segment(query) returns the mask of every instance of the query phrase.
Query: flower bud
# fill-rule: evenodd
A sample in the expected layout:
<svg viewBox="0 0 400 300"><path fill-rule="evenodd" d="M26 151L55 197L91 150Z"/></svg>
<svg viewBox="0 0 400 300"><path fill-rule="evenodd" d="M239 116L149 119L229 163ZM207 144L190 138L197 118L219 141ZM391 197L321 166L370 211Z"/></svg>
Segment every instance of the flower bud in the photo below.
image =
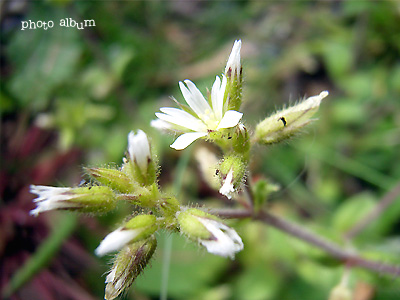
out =
<svg viewBox="0 0 400 300"><path fill-rule="evenodd" d="M241 65L241 59L240 55L241 47L241 40L236 40L234 43L232 50L227 62L225 69L225 74L227 78L232 78L236 77L237 81L238 80L240 79L242 66Z"/></svg>
<svg viewBox="0 0 400 300"><path fill-rule="evenodd" d="M329 297L329 300L351 300L352 298L352 294L348 287L342 284L340 284L335 287L332 290Z"/></svg>
<svg viewBox="0 0 400 300"><path fill-rule="evenodd" d="M227 104L228 102L228 110L239 110L241 103L242 81L242 68L240 58L241 40L236 40L233 47L225 68L225 76L227 77L228 81L226 89L226 92L229 98Z"/></svg>
<svg viewBox="0 0 400 300"><path fill-rule="evenodd" d="M30 214L36 216L42 212L52 210L68 210L86 213L99 213L108 211L114 208L116 203L114 193L110 188L102 186L67 188L44 186L39 186L31 185L30 188L31 193L38 195L33 201L37 204L36 208L30 211Z"/></svg>
<svg viewBox="0 0 400 300"><path fill-rule="evenodd" d="M311 97L289 108L279 111L258 124L256 128L255 137L259 143L268 144L276 143L291 137L299 131L299 130L312 121L311 117L316 113L319 107L321 100L328 96L328 92L323 90L319 95Z"/></svg>
<svg viewBox="0 0 400 300"><path fill-rule="evenodd" d="M100 183L104 185L108 186L112 189L122 193L132 193L134 189L132 182L128 176L123 172L119 170L114 169L100 168L84 168L87 174L96 179Z"/></svg>
<svg viewBox="0 0 400 300"><path fill-rule="evenodd" d="M145 268L152 256L157 246L157 242L154 236L149 237L151 238L125 246L117 255L112 268L106 279L105 299L110 300L114 299L125 289L129 287Z"/></svg>
<svg viewBox="0 0 400 300"><path fill-rule="evenodd" d="M143 240L148 238L158 229L156 217L153 215L138 215L130 220L123 226L112 232L106 236L95 251L96 255L103 256L108 253L122 249L126 244Z"/></svg>
<svg viewBox="0 0 400 300"><path fill-rule="evenodd" d="M151 154L150 144L146 134L142 130L138 130L136 135L132 130L128 136L128 160L124 162L122 169L128 176L130 176L137 182L144 185L149 185L155 182L157 173L157 167Z"/></svg>
<svg viewBox="0 0 400 300"><path fill-rule="evenodd" d="M233 195L240 187L244 177L246 168L246 163L242 156L236 155L230 155L225 157L224 158L219 169L219 175L221 179L221 187L219 192L224 195L229 199L231 199Z"/></svg>
<svg viewBox="0 0 400 300"><path fill-rule="evenodd" d="M180 231L191 239L198 242L205 247L209 253L233 259L235 254L243 249L243 244L240 237L235 230L222 223L223 222L214 216L197 209L191 208L179 213L177 217L180 227Z"/></svg>

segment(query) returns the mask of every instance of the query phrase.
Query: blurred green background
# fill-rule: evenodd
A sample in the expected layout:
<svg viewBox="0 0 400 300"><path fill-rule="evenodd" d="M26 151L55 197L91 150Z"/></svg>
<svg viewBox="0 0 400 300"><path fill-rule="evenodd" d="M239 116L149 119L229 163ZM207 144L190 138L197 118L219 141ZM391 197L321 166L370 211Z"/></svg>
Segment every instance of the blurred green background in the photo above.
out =
<svg viewBox="0 0 400 300"><path fill-rule="evenodd" d="M250 129L275 110L301 98L329 90L331 95L323 102L316 122L302 135L285 144L271 147L255 147L250 169L254 178L265 178L281 186L280 191L271 195L267 206L272 212L311 228L320 234L344 245L342 235L367 213L400 179L400 4L395 1L71 1L49 1L1 1L1 135L0 286L2 291L17 290L9 299L102 299L109 258L97 259L92 253L101 239L121 222L130 208L121 206L113 213L95 218L55 212L47 213L35 218L28 216L34 196L29 194L29 184L68 186L80 184L83 165L100 166L120 164L127 143L126 138L130 130L143 129L151 137L162 167L160 182L165 189L172 188L177 164L182 164L183 180L179 194L186 202L212 206L228 205L201 180L193 154L194 145L183 153L169 148L174 136L159 133L148 125L160 107L173 105L170 96L183 100L178 87L178 80L192 79L204 94L223 69L235 39L243 39L242 55L245 81L243 110L245 123ZM327 299L332 288L338 284L344 267L320 251L260 223L242 221L234 223L245 244L245 249L232 261L210 255L177 235L158 235L159 246L152 264L134 284L125 297L129 299L159 299L163 285L168 285L168 299L320 300ZM388 263L400 263L400 204L398 200L348 246L358 249L364 256ZM351 272L350 285L356 300L400 300L400 280L392 277L355 269ZM96 26L83 29L60 27L58 22L66 17L77 21L94 20ZM55 21L52 29L21 30L21 21ZM163 271L165 241L172 244L170 272Z"/></svg>

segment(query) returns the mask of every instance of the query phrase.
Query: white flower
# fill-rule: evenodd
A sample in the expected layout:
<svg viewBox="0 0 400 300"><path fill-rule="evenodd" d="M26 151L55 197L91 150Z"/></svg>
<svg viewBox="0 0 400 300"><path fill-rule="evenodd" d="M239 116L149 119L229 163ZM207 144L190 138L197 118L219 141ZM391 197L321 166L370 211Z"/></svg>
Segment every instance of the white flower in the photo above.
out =
<svg viewBox="0 0 400 300"><path fill-rule="evenodd" d="M230 56L229 56L225 70L225 75L226 73L228 77L229 76L235 75L239 77L240 73L241 66L240 57L241 44L241 40L236 40L232 49ZM232 73L234 74L229 74Z"/></svg>
<svg viewBox="0 0 400 300"><path fill-rule="evenodd" d="M224 195L229 199L231 199L233 194L235 191L233 184L233 171L231 168L227 175L222 186L219 191L222 195Z"/></svg>
<svg viewBox="0 0 400 300"><path fill-rule="evenodd" d="M116 251L121 249L127 244L140 234L142 230L138 229L126 229L123 227L121 227L116 230L112 232L105 237L97 248L96 247L95 254L98 256L103 256L108 253Z"/></svg>
<svg viewBox="0 0 400 300"><path fill-rule="evenodd" d="M179 132L184 132L174 142L171 147L177 150L181 150L185 148L198 138L205 137L210 132L225 128L230 128L236 126L242 117L242 113L234 110L227 110L226 105L225 92L227 81L226 77L222 74L222 80L217 76L211 91L211 103L208 103L192 81L186 80L184 82L179 82L180 89L189 107L190 113L182 109L166 107L160 108L161 113L155 113L159 120L152 121L151 125L156 128L171 130Z"/></svg>
<svg viewBox="0 0 400 300"><path fill-rule="evenodd" d="M130 160L138 165L143 175L147 173L148 162L151 160L150 145L147 136L142 130L138 130L136 135L132 130L128 135L128 151L130 158Z"/></svg>
<svg viewBox="0 0 400 300"><path fill-rule="evenodd" d="M30 188L30 192L39 196L33 200L37 205L36 208L30 211L30 215L36 216L40 213L51 210L67 208L70 208L74 206L74 204L66 201L77 197L77 195L71 192L73 188L66 188L45 186L41 186L31 185Z"/></svg>
<svg viewBox="0 0 400 300"><path fill-rule="evenodd" d="M198 219L212 235L211 239L199 239L200 244L206 247L208 252L220 256L234 258L235 254L243 249L243 243L240 237L235 230L229 227L222 223L212 219L197 217Z"/></svg>

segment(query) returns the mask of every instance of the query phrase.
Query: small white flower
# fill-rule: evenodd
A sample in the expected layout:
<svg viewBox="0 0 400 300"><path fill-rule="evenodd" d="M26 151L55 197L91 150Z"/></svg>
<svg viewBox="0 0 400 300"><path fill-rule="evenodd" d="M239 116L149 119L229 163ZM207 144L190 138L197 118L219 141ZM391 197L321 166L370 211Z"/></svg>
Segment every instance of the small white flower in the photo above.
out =
<svg viewBox="0 0 400 300"><path fill-rule="evenodd" d="M225 70L225 74L229 74L229 72L231 72L231 76L235 75L239 77L240 75L241 64L240 60L241 40L236 40L234 43L230 56L229 56Z"/></svg>
<svg viewBox="0 0 400 300"><path fill-rule="evenodd" d="M142 174L146 174L149 160L151 159L150 146L147 136L142 130L138 130L136 135L132 130L128 135L128 150L131 161L136 163L139 167L142 173Z"/></svg>
<svg viewBox="0 0 400 300"><path fill-rule="evenodd" d="M112 232L105 237L97 248L96 247L95 254L98 256L103 256L108 253L120 250L127 244L140 234L143 231L140 229L126 229L123 227L121 227L116 230Z"/></svg>
<svg viewBox="0 0 400 300"><path fill-rule="evenodd" d="M30 215L36 216L40 213L51 210L69 208L76 206L74 204L67 201L77 197L77 195L71 192L73 190L70 188L66 188L45 186L41 186L31 185L30 188L30 192L39 196L33 200L37 205L37 207L30 211Z"/></svg>
<svg viewBox="0 0 400 300"><path fill-rule="evenodd" d="M222 186L219 191L222 195L224 195L229 199L231 199L233 194L235 191L233 184L233 171L231 168L227 175Z"/></svg>
<svg viewBox="0 0 400 300"><path fill-rule="evenodd" d="M235 254L243 249L243 243L240 237L235 230L218 221L206 218L198 217L198 219L212 235L211 239L204 240L199 238L199 243L206 247L208 252L217 255L234 259Z"/></svg>
<svg viewBox="0 0 400 300"><path fill-rule="evenodd" d="M161 113L155 113L159 120L152 121L151 125L156 128L170 130L178 132L184 132L174 142L171 147L177 150L181 150L185 148L197 139L207 136L209 132L215 131L220 129L233 127L237 125L242 117L242 113L234 110L227 110L226 106L225 92L227 81L226 77L222 74L222 80L217 76L211 91L211 103L208 103L192 81L186 80L184 82L179 82L180 89L190 109L190 113L182 109L166 107L160 108Z"/></svg>

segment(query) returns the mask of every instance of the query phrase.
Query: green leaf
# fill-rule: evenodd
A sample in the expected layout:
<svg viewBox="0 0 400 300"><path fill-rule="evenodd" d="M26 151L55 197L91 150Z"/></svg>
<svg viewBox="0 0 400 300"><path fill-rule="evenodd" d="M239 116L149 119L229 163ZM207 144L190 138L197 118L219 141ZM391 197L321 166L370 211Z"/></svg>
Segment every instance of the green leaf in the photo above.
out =
<svg viewBox="0 0 400 300"><path fill-rule="evenodd" d="M369 213L371 209L375 206L375 200L373 196L368 193L361 193L352 198L345 201L337 210L333 218L333 227L340 232L344 233L350 229L360 220Z"/></svg>

